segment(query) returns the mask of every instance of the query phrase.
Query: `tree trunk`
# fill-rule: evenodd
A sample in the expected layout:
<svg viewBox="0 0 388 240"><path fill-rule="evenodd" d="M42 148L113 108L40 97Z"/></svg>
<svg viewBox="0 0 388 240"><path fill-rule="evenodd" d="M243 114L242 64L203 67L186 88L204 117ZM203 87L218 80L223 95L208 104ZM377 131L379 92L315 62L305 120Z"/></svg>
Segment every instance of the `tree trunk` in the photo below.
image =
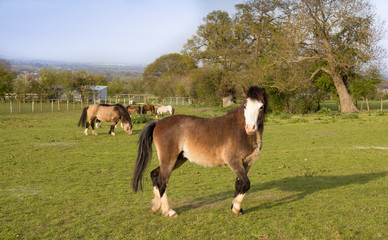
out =
<svg viewBox="0 0 388 240"><path fill-rule="evenodd" d="M346 113L359 112L359 111L353 102L351 97L342 79L338 76L334 76L333 81L334 79L334 84L337 90L338 96L339 94L340 105L340 109L342 113Z"/></svg>
<svg viewBox="0 0 388 240"><path fill-rule="evenodd" d="M226 97L223 97L223 107L226 107L230 106L234 104L232 100L233 99L233 95L230 95Z"/></svg>

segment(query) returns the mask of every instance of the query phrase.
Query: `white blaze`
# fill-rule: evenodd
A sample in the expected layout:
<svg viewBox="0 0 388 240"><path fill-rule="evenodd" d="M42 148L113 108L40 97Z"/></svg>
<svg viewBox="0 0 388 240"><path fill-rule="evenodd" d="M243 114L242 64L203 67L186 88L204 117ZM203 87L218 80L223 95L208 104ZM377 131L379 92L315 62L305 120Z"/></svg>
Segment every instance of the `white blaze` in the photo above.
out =
<svg viewBox="0 0 388 240"><path fill-rule="evenodd" d="M258 127L257 124L258 117L260 112L263 105L263 103L256 100L253 100L249 98L248 97L244 111L245 121L245 128L248 134L256 132Z"/></svg>

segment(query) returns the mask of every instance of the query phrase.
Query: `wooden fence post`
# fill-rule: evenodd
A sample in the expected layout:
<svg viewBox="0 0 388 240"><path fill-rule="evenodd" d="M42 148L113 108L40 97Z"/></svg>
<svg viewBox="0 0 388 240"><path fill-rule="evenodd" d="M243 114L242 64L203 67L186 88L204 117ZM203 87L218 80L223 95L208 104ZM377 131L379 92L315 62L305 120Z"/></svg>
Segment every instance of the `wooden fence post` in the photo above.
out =
<svg viewBox="0 0 388 240"><path fill-rule="evenodd" d="M32 112L34 112L34 99L32 99Z"/></svg>
<svg viewBox="0 0 388 240"><path fill-rule="evenodd" d="M41 112L43 112L43 100L41 96L40 100Z"/></svg>
<svg viewBox="0 0 388 240"><path fill-rule="evenodd" d="M51 103L51 111L53 111L53 101L55 100L52 100Z"/></svg>
<svg viewBox="0 0 388 240"><path fill-rule="evenodd" d="M381 112L383 112L383 99L381 99Z"/></svg>
<svg viewBox="0 0 388 240"><path fill-rule="evenodd" d="M10 113L12 114L13 113L13 109L12 100L10 100Z"/></svg>

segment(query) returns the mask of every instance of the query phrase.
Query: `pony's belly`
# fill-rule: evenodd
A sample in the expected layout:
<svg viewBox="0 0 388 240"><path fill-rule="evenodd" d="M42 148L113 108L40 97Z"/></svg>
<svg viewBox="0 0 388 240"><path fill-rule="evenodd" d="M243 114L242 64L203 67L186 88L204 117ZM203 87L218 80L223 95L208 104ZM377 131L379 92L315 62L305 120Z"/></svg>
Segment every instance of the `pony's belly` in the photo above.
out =
<svg viewBox="0 0 388 240"><path fill-rule="evenodd" d="M211 154L210 152L194 151L190 151L184 150L183 152L183 156L189 160L189 161L197 164L201 166L207 167L211 167L224 166L226 165L224 161L218 156L215 154Z"/></svg>

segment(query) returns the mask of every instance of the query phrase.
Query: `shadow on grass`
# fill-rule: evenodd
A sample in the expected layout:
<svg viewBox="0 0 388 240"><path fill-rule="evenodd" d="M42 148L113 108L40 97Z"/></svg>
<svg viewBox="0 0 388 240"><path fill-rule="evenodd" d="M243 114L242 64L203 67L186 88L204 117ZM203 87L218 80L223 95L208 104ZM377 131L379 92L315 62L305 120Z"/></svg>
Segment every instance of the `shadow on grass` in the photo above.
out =
<svg viewBox="0 0 388 240"><path fill-rule="evenodd" d="M324 190L331 189L354 184L361 185L380 178L387 176L388 172L381 172L379 173L372 173L358 174L339 176L311 176L313 177L300 176L285 178L251 186L250 190L247 192L250 194L270 189L279 189L285 192L299 192L297 193L283 198L271 200L267 200L263 203L257 206L247 209L243 209L247 212L252 212L261 209L267 209L300 200L309 195ZM232 200L234 193L234 189L232 190L199 197L195 199L189 204L175 208L179 211L185 211L200 208L206 205L214 205L220 202L228 199Z"/></svg>

